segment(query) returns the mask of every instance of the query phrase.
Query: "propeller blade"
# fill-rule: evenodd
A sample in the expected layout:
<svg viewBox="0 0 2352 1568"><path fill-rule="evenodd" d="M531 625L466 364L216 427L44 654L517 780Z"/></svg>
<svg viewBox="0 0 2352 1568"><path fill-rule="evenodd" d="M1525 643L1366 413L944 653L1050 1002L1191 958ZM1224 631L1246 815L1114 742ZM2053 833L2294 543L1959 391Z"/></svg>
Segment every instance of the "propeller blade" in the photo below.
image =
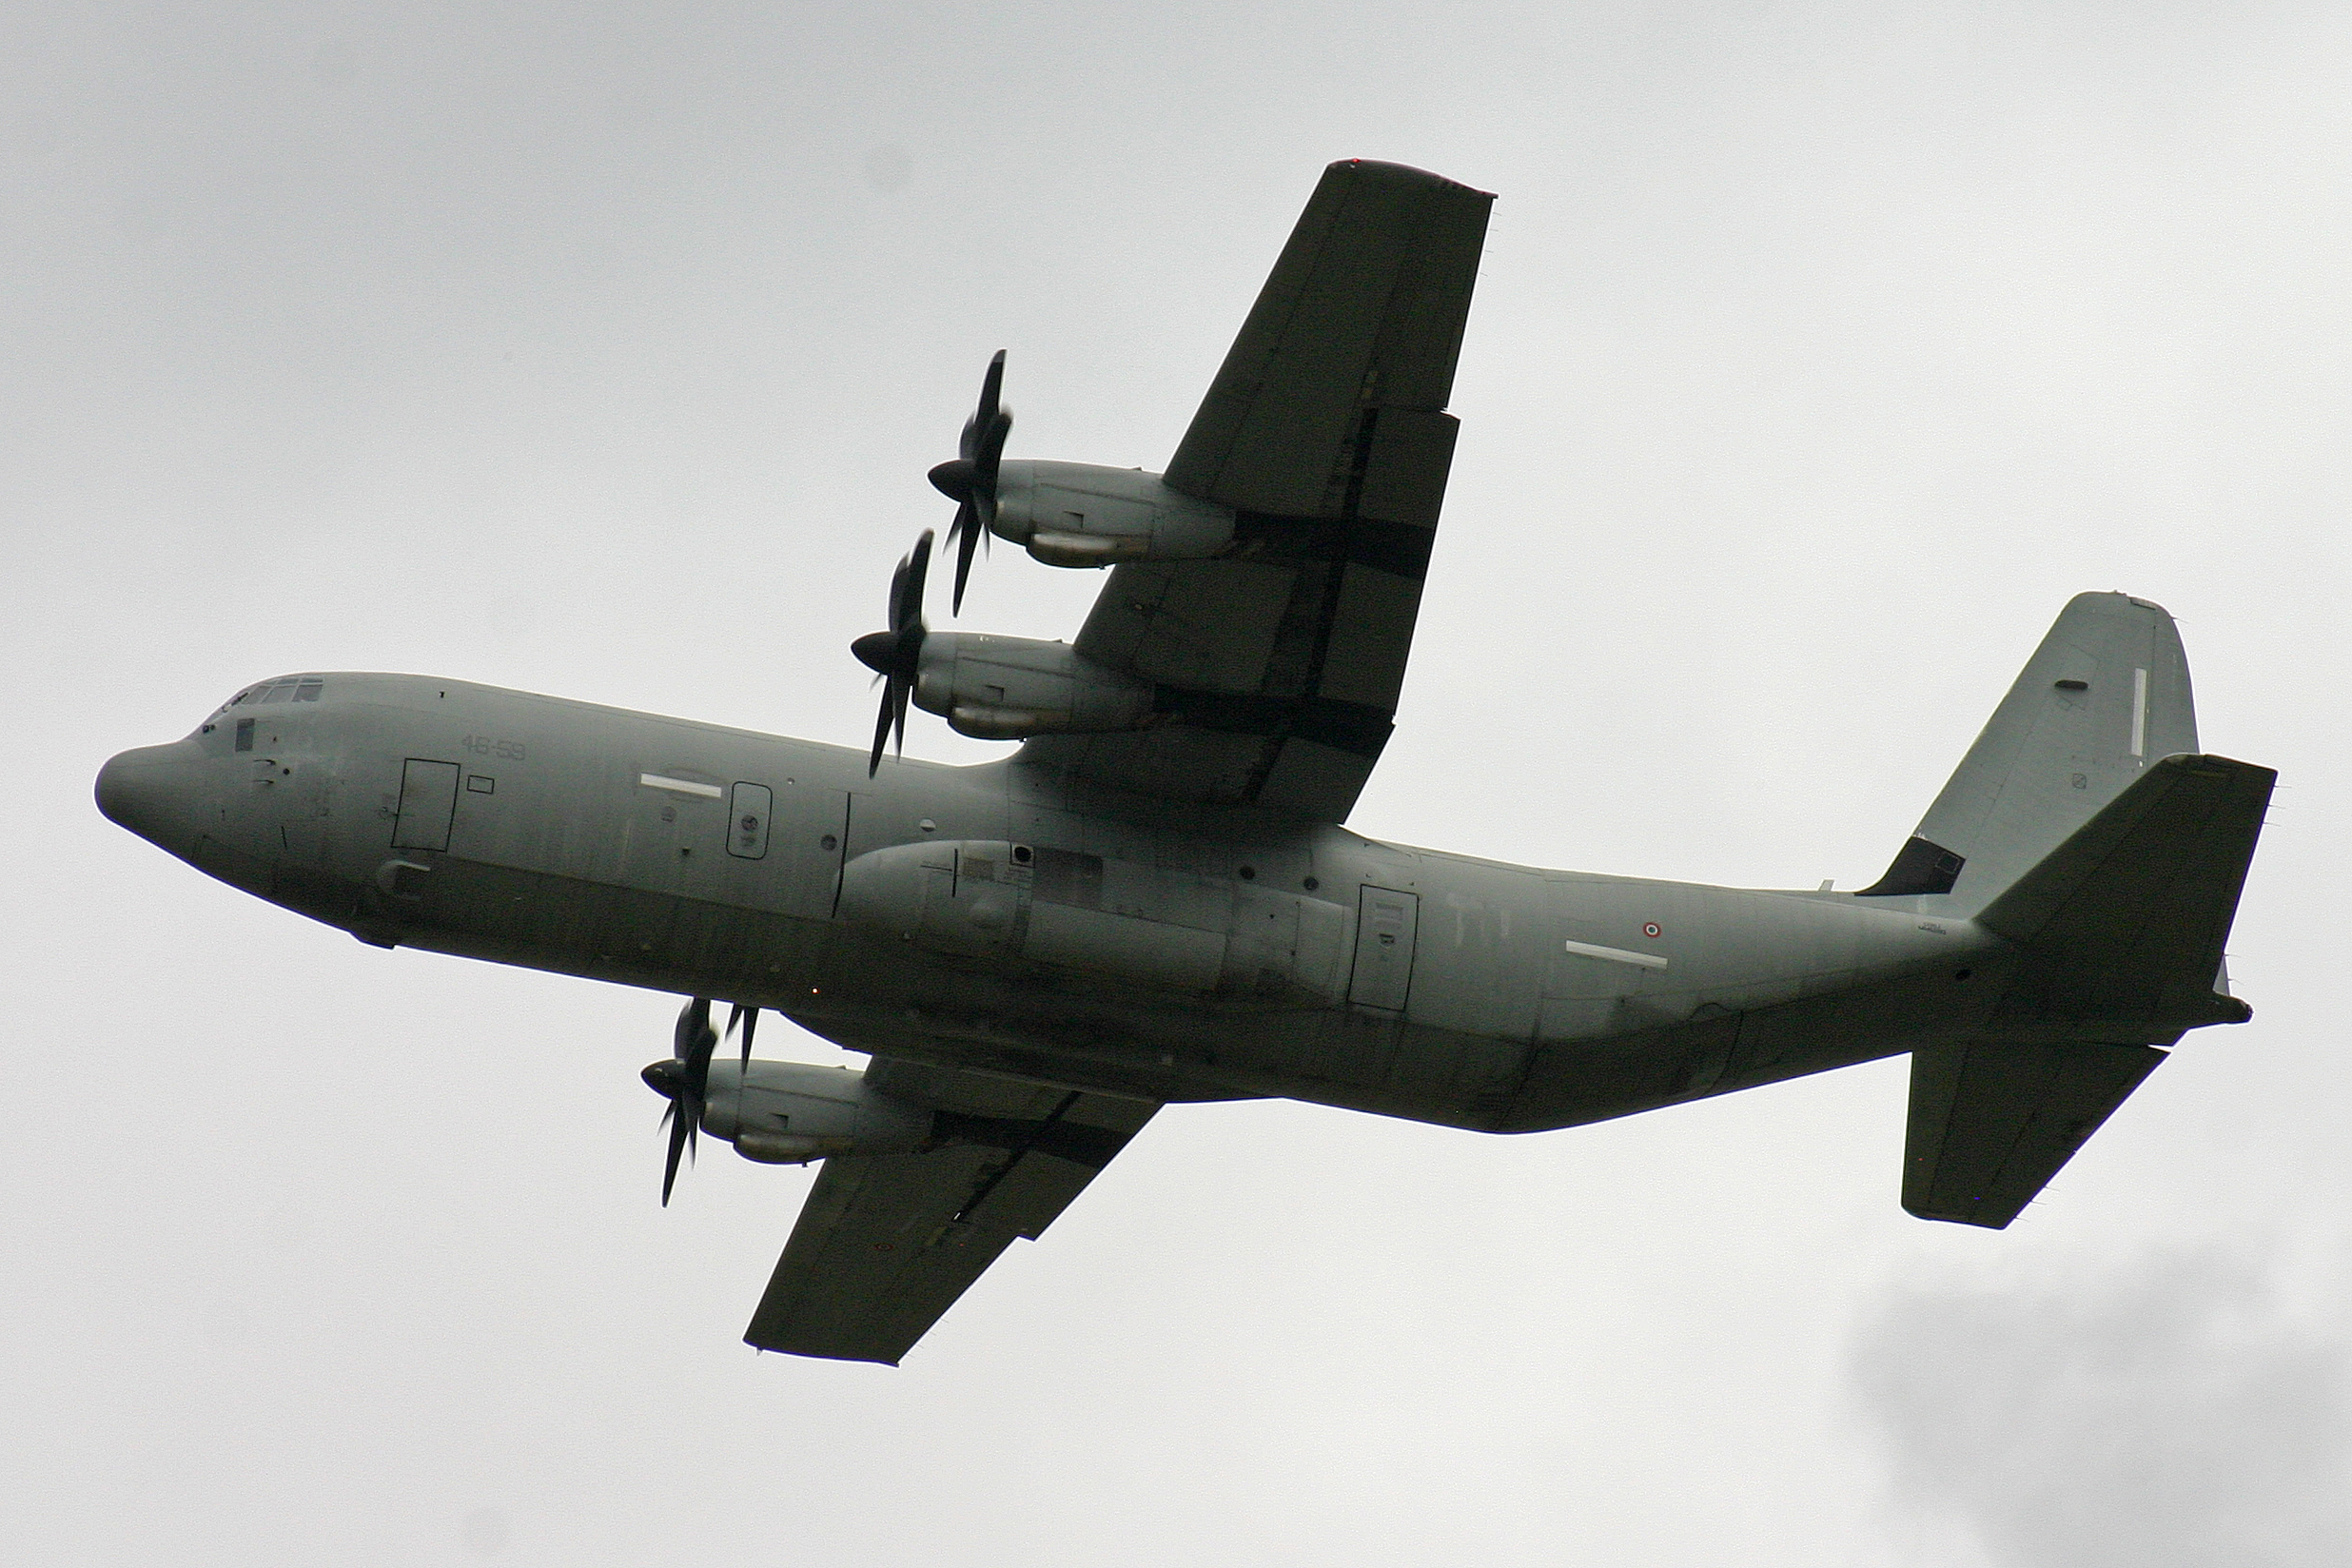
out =
<svg viewBox="0 0 2352 1568"><path fill-rule="evenodd" d="M977 415L984 423L992 420L998 411L1007 356L1007 350L999 349L992 357L985 376Z"/></svg>
<svg viewBox="0 0 2352 1568"><path fill-rule="evenodd" d="M882 694L876 728L870 756L869 778L875 776L891 732L893 710L892 699L896 685L893 681Z"/></svg>
<svg viewBox="0 0 2352 1568"><path fill-rule="evenodd" d="M707 1093L709 1065L718 1038L710 1022L711 1000L696 996L682 1008L674 1029L674 1049L671 1061L650 1065L642 1074L645 1082L671 1101L662 1121L669 1133L661 1203L666 1207L673 1190L682 1153L692 1157L698 1144L698 1127Z"/></svg>
<svg viewBox="0 0 2352 1568"><path fill-rule="evenodd" d="M985 434L973 461L972 497L983 528L992 528L995 519L998 484L1003 451L1012 424L1012 415L1007 410L996 413Z"/></svg>
<svg viewBox="0 0 2352 1568"><path fill-rule="evenodd" d="M710 1001L699 997L692 999L683 1007L674 1027L674 1056L680 1062L690 1061L696 1049L699 1036L709 1030Z"/></svg>
<svg viewBox="0 0 2352 1568"><path fill-rule="evenodd" d="M696 996L682 1009L674 1031L674 1054L686 1069L686 1083L691 1093L698 1101L707 1087L707 1068L718 1039L711 1024L711 1000Z"/></svg>
<svg viewBox="0 0 2352 1568"><path fill-rule="evenodd" d="M985 376L980 401L972 417L967 421L959 444L960 456L968 460L975 458L981 449L981 444L997 417L1007 352L1001 348L992 358Z"/></svg>
<svg viewBox="0 0 2352 1568"><path fill-rule="evenodd" d="M958 503L958 511L948 534L948 543L956 550L957 561L951 613L959 614L975 550L990 543L997 513L997 493L1003 450L1011 426L1011 413L1000 403L1007 355L1001 348L991 357L977 406L961 430L958 458L932 467L929 476L931 484Z"/></svg>
<svg viewBox="0 0 2352 1568"><path fill-rule="evenodd" d="M759 1009L737 1003L733 1006L727 1031L732 1036L740 1024L742 1036L741 1058L743 1071L747 1074Z"/></svg>
<svg viewBox="0 0 2352 1568"><path fill-rule="evenodd" d="M671 1197L680 1162L680 1156L686 1145L690 1125L686 1117L680 1114L677 1101L673 1101L665 1111L663 1121L669 1131L668 1149L660 1201L665 1208Z"/></svg>
<svg viewBox="0 0 2352 1568"><path fill-rule="evenodd" d="M886 624L890 632L895 633L902 622L906 582L910 572L911 562L909 558L903 558L893 572L886 604Z"/></svg>
<svg viewBox="0 0 2352 1568"><path fill-rule="evenodd" d="M934 534L926 529L893 573L889 607L892 622L890 631L864 635L851 644L853 657L886 679L869 762L869 777L876 775L885 746L894 732L902 754L906 708L920 674L922 650L928 632L922 609Z"/></svg>
<svg viewBox="0 0 2352 1568"><path fill-rule="evenodd" d="M927 528L920 536L911 553L902 563L903 582L894 580L893 590L894 596L892 632L900 632L909 626L920 624L923 598L934 535ZM904 598L896 598L901 585L904 589Z"/></svg>
<svg viewBox="0 0 2352 1568"><path fill-rule="evenodd" d="M951 605L951 614L959 614L976 547L985 530L980 526L977 505L968 498L960 506L949 535L950 542L957 545L958 550Z"/></svg>

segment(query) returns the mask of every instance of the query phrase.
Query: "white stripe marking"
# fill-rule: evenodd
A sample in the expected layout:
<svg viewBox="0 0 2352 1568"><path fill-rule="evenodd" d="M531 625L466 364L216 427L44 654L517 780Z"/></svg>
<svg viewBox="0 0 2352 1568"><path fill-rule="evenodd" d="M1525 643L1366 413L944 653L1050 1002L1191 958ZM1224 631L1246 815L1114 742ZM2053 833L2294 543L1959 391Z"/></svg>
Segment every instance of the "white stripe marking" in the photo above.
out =
<svg viewBox="0 0 2352 1568"><path fill-rule="evenodd" d="M1669 966L1669 959L1660 955L1565 940L1562 946L1567 952L1599 959L1635 965L1645 968L1663 970Z"/></svg>
<svg viewBox="0 0 2352 1568"><path fill-rule="evenodd" d="M720 798L723 793L717 786L647 773L640 774L640 784L648 787L714 799Z"/></svg>
<svg viewBox="0 0 2352 1568"><path fill-rule="evenodd" d="M2148 671L2145 668L2135 668L2133 689L2133 714L2130 745L2130 754L2136 758L2144 758L2145 755L2148 680Z"/></svg>

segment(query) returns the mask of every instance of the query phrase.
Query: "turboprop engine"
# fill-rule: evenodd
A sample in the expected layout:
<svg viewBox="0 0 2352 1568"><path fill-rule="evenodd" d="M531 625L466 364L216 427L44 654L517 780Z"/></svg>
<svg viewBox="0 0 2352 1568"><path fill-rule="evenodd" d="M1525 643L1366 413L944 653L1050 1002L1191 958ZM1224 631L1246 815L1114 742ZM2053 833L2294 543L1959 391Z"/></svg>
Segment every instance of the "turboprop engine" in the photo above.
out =
<svg viewBox="0 0 2352 1568"><path fill-rule="evenodd" d="M1002 458L1013 417L1001 401L1006 357L1001 349L990 361L977 406L964 427L957 457L931 470L931 484L959 504L947 539L956 562L952 606L959 613L974 548L985 534L1023 545L1042 563L1067 567L1101 567L1134 560L1201 559L1220 556L1233 543L1237 521L1236 511L1171 488L1159 474L1130 468Z"/></svg>
<svg viewBox="0 0 2352 1568"><path fill-rule="evenodd" d="M700 1130L730 1141L745 1158L764 1163L797 1164L842 1154L907 1153L927 1147L940 1133L931 1112L874 1090L857 1070L753 1059L749 1053L758 1011L737 1004L729 1026L730 1034L741 1027L742 1056L734 1063L713 1061L719 1036L711 1024L711 999L696 997L683 1007L674 1030L674 1053L644 1068L642 1081L670 1102L663 1118L669 1136L661 1202L669 1202L682 1155L692 1156Z"/></svg>
<svg viewBox="0 0 2352 1568"><path fill-rule="evenodd" d="M694 997L681 1010L674 1032L674 1054L643 1068L642 1081L671 1103L663 1115L670 1138L661 1198L667 1205L682 1156L691 1156L699 1131L729 1141L743 1158L763 1164L802 1164L841 1156L865 1157L918 1153L955 1144L1019 1151L1037 1150L1100 1168L1125 1143L1126 1135L1096 1127L1059 1123L1059 1113L1044 1120L1003 1119L928 1107L881 1090L859 1070L750 1057L757 1009L736 1004L728 1030L742 1029L743 1054L737 1062L714 1061L719 1038L711 1022L712 1001Z"/></svg>
<svg viewBox="0 0 2352 1568"><path fill-rule="evenodd" d="M902 740L908 702L947 717L954 729L980 739L1012 739L1046 734L1100 733L1141 728L1154 722L1154 688L1096 665L1066 644L989 634L931 633L921 610L933 536L926 530L894 573L889 599L890 629L859 637L852 644L853 655L885 680L870 764L871 776L894 731Z"/></svg>
<svg viewBox="0 0 2352 1568"><path fill-rule="evenodd" d="M1000 463L991 532L1024 547L1041 563L1068 567L1099 567L1130 560L1199 559L1220 556L1233 541L1237 518L1233 510L1173 489L1156 473L1062 461L1014 461Z"/></svg>
<svg viewBox="0 0 2352 1568"><path fill-rule="evenodd" d="M741 1061L714 1063L720 1035L711 1026L711 998L695 996L678 1013L670 1054L643 1070L644 1085L672 1104L660 1119L671 1130L671 1158L661 1171L661 1203L670 1203L679 1155L693 1153L698 1132L728 1140L742 1157L773 1166L795 1166L839 1154L907 1154L930 1146L941 1131L932 1113L888 1095L849 1068L817 1068L808 1063L760 1063L750 1054L753 1029L759 1021L758 1009L737 1005L726 1030L744 1029Z"/></svg>
<svg viewBox="0 0 2352 1568"><path fill-rule="evenodd" d="M1141 728L1153 721L1153 688L1095 665L1065 643L985 634L931 632L923 642L912 696L915 705L944 717L961 734L982 739L1017 739L1038 735L1113 732Z"/></svg>
<svg viewBox="0 0 2352 1568"><path fill-rule="evenodd" d="M710 1065L701 1130L732 1143L741 1157L764 1164L798 1164L837 1155L905 1153L923 1147L934 1135L934 1113L873 1089L857 1069L755 1059L747 1064L715 1061Z"/></svg>

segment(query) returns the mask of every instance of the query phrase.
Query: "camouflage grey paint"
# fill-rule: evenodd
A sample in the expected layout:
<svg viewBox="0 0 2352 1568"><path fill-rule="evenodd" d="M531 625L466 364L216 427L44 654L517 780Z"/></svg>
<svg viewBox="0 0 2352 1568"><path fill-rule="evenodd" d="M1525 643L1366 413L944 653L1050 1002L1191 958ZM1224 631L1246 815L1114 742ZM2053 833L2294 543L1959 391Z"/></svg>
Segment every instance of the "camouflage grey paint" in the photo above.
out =
<svg viewBox="0 0 2352 1568"><path fill-rule="evenodd" d="M253 689L184 741L114 758L98 782L106 814L223 880L380 945L403 945L780 1010L826 1038L901 1059L992 1069L1154 1101L1283 1096L1470 1128L1526 1131L1611 1117L1909 1050L2046 1028L2002 1004L2011 977L2067 960L2000 936L1973 918L2171 752L2196 744L2185 660L2163 609L2121 595L2083 595L2061 615L1880 889L1927 868L1931 892L1761 892L1539 870L1388 844L1258 809L1190 806L1077 787L1015 759L969 769L899 761L869 779L861 752L459 682L363 673L291 677ZM2248 1015L2198 982L2156 1010L2125 997L2074 996L2066 1028L2109 1044L2169 1045L2186 1029ZM2235 882L2213 893L2225 933Z"/></svg>
<svg viewBox="0 0 2352 1568"><path fill-rule="evenodd" d="M228 710L187 740L118 757L100 781L107 813L220 879L381 945L397 944L779 1009L826 1037L943 1064L990 1067L1165 1100L1279 1095L1461 1127L1513 1131L1574 1124L1890 1053L1973 1028L1996 988L2002 944L1970 925L1834 894L1763 892L1538 871L1393 845L1261 813L1039 796L1018 765L893 764L870 780L858 752L424 676L331 674L313 701ZM836 911L843 867L881 851L990 844L1102 867L1092 896L1030 886L1030 906L1067 926L1082 912L1217 956L1206 979L1057 963L1050 948L1010 956L961 951ZM1411 894L1417 907L1401 1008L1348 1002L1363 888ZM771 801L760 856L730 853L738 784L757 786ZM455 789L420 792L412 761L455 769Z"/></svg>

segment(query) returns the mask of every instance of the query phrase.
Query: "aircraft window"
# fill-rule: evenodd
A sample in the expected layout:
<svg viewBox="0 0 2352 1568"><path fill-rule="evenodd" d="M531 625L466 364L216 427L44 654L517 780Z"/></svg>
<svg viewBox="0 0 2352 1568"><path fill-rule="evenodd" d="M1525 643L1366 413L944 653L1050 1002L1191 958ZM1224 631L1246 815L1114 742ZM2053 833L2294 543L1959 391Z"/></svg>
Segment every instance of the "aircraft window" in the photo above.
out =
<svg viewBox="0 0 2352 1568"><path fill-rule="evenodd" d="M288 701L319 701L323 696L323 677L284 677L241 693L223 709L239 705L265 705Z"/></svg>
<svg viewBox="0 0 2352 1568"><path fill-rule="evenodd" d="M253 749L254 737L255 718L245 718L237 721L235 732L234 751L241 753L248 753Z"/></svg>

